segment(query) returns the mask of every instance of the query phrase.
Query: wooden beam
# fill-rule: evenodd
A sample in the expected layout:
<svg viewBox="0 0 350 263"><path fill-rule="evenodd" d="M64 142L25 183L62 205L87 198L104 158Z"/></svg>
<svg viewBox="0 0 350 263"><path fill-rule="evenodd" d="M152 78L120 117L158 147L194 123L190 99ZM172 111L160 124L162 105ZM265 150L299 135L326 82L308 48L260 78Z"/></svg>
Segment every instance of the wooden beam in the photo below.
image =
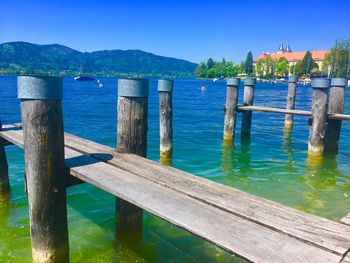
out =
<svg viewBox="0 0 350 263"><path fill-rule="evenodd" d="M162 79L158 81L159 103L160 128L160 161L162 164L166 164L170 165L172 163L173 149L173 127L172 129L173 113L172 93L173 87L173 80L168 80Z"/></svg>
<svg viewBox="0 0 350 263"><path fill-rule="evenodd" d="M225 114L224 124L223 141L226 144L232 144L234 140L235 135L236 119L236 110L238 99L238 92L240 83L240 79L238 78L227 79L227 91L226 95Z"/></svg>
<svg viewBox="0 0 350 263"><path fill-rule="evenodd" d="M18 95L21 100L21 114L23 126L23 140L24 144L29 212L32 252L33 262L43 262L48 263L65 262L69 262L69 252L67 218L66 195L66 189L64 173L64 143L63 126L62 103L62 79L57 77L20 76L18 79Z"/></svg>
<svg viewBox="0 0 350 263"><path fill-rule="evenodd" d="M239 112L244 111L253 111L264 112L275 113L288 114L306 116L311 116L311 112L310 111L296 110L285 109L277 108L262 106L238 106L238 110Z"/></svg>

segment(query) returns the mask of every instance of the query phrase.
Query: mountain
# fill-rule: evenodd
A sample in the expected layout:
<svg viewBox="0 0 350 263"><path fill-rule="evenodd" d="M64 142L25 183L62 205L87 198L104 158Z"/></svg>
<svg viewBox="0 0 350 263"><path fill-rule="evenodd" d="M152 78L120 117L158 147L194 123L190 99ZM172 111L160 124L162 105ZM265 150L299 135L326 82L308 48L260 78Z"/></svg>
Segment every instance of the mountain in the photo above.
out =
<svg viewBox="0 0 350 263"><path fill-rule="evenodd" d="M39 74L62 75L77 75L80 73L98 76L113 76L166 77L193 77L197 64L185 60L161 56L139 50L108 50L92 52L80 52L71 48L57 44L49 45L41 45L24 42L9 42L0 44L0 74Z"/></svg>

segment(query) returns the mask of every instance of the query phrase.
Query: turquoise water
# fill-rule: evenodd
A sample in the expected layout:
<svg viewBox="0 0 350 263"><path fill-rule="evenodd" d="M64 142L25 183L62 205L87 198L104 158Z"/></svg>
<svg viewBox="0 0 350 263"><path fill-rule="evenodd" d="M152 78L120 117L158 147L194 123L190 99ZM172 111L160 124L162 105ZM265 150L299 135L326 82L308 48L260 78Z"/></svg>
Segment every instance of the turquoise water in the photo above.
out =
<svg viewBox="0 0 350 263"><path fill-rule="evenodd" d="M307 212L334 220L338 220L350 211L350 122L343 122L340 147L338 156L327 156L322 164L317 166L309 165L307 159L307 147L308 129L306 117L296 116L292 135L283 133L284 115L253 113L251 141L240 141L240 116L239 114L235 143L233 147L222 146L223 114L226 92L225 83L194 80L176 80L174 94L174 166L189 172L284 204ZM115 242L114 237L114 197L89 185L80 185L68 188L68 213L71 262L240 262L241 260L191 234L149 214L145 216L143 242L137 249L131 249ZM79 136L114 147L116 143L116 79L101 79L104 85L102 89L98 87L96 82L83 83L74 81L70 78L65 78L63 107L65 130ZM23 179L24 167L23 151L15 146L6 147L7 152L12 190L9 200L2 196L0 200L0 262L31 262L31 257L27 199L24 193ZM0 115L3 123L20 122L19 102L16 98L16 77L0 77ZM148 158L158 161L159 149L158 95L156 90L157 80L150 80ZM287 86L282 84L267 84L257 83L254 104L285 108ZM299 86L297 92L297 109L311 109L311 88L307 86ZM345 111L350 114L350 93L347 89ZM200 92L200 86L207 86L207 92ZM243 95L243 86L238 97L241 102Z"/></svg>

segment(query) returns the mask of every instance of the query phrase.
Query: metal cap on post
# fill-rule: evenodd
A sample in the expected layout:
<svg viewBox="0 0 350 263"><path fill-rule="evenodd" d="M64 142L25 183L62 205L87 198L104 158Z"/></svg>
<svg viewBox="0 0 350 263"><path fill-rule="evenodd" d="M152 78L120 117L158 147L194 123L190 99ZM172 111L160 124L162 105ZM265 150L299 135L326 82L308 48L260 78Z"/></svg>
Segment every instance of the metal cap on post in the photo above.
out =
<svg viewBox="0 0 350 263"><path fill-rule="evenodd" d="M172 92L173 90L173 85L174 81L173 80L165 79L159 79L158 82L158 91L161 92Z"/></svg>
<svg viewBox="0 0 350 263"><path fill-rule="evenodd" d="M298 81L298 77L294 76L290 76L288 79L288 83L296 83Z"/></svg>
<svg viewBox="0 0 350 263"><path fill-rule="evenodd" d="M256 78L248 78L244 81L244 85L247 86L254 86L256 83Z"/></svg>
<svg viewBox="0 0 350 263"><path fill-rule="evenodd" d="M319 89L329 89L330 87L330 81L329 79L325 79L317 78L318 79L313 79L312 82L312 88Z"/></svg>
<svg viewBox="0 0 350 263"><path fill-rule="evenodd" d="M148 97L149 93L149 81L148 79L136 78L131 78L129 79L118 79L118 96L123 97Z"/></svg>
<svg viewBox="0 0 350 263"><path fill-rule="evenodd" d="M61 100L63 96L63 81L61 77L43 76L18 76L18 98L21 99L49 100Z"/></svg>
<svg viewBox="0 0 350 263"><path fill-rule="evenodd" d="M239 86L241 81L240 78L228 78L227 81L227 86Z"/></svg>
<svg viewBox="0 0 350 263"><path fill-rule="evenodd" d="M333 87L344 87L344 89L347 85L347 79L343 78L334 78L330 80L332 81L331 82L330 86Z"/></svg>

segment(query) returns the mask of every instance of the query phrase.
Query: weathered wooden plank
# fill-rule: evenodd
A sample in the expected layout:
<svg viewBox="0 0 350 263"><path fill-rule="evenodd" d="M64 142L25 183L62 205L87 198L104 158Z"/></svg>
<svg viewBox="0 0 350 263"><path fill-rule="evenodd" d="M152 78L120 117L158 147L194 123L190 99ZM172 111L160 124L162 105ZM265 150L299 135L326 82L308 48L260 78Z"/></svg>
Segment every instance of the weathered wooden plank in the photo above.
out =
<svg viewBox="0 0 350 263"><path fill-rule="evenodd" d="M350 214L349 212L346 216L341 219L341 223L345 224L350 226Z"/></svg>
<svg viewBox="0 0 350 263"><path fill-rule="evenodd" d="M71 173L81 179L150 212L155 215L208 240L213 243L231 252L254 262L339 262L342 257L329 252L259 225L192 198L126 171L109 165L70 149L66 149L67 165L71 167Z"/></svg>
<svg viewBox="0 0 350 263"><path fill-rule="evenodd" d="M314 216L253 195L248 194L236 189L222 185L216 183L184 172L174 168L160 165L157 163L134 155L124 154L114 154L113 149L66 133L65 138L66 146L71 148L93 156L96 152L111 154L115 157L111 159L107 158L103 159L105 155L99 155L95 157L111 164L143 177L147 179L207 203L224 210L275 230L316 245L334 251L340 255L345 252L350 245L350 228L335 222Z"/></svg>
<svg viewBox="0 0 350 263"><path fill-rule="evenodd" d="M342 114L328 114L328 118L338 120L343 120L347 121L345 120L350 120L350 115Z"/></svg>
<svg viewBox="0 0 350 263"><path fill-rule="evenodd" d="M238 111L256 111L274 113L289 114L294 115L311 116L311 112L309 111L297 110L285 109L277 108L262 106L238 106Z"/></svg>
<svg viewBox="0 0 350 263"><path fill-rule="evenodd" d="M144 179L149 180L176 191L217 208L272 230L286 235L332 252L340 256L344 254L349 246L350 228L346 226L292 209L271 201L260 198L229 187L218 184L210 181L178 170L174 168L160 165L157 163L134 155L113 153L113 149L69 134L65 134L65 140L67 147L79 149L81 152L90 153L97 158L109 160L111 164L145 177ZM115 154L112 160L108 154ZM20 139L14 137L13 141L20 141ZM18 137L20 137L20 131L16 131ZM5 135L0 133L1 137Z"/></svg>
<svg viewBox="0 0 350 263"><path fill-rule="evenodd" d="M297 110L289 110L285 109L277 108L262 106L237 106L238 112L247 111L251 111L266 112L270 113L287 114L306 116L311 117L311 111ZM327 115L329 119L344 120L350 120L350 115L344 114L333 114L331 113Z"/></svg>
<svg viewBox="0 0 350 263"><path fill-rule="evenodd" d="M350 263L350 253L348 252L340 262L341 263Z"/></svg>

